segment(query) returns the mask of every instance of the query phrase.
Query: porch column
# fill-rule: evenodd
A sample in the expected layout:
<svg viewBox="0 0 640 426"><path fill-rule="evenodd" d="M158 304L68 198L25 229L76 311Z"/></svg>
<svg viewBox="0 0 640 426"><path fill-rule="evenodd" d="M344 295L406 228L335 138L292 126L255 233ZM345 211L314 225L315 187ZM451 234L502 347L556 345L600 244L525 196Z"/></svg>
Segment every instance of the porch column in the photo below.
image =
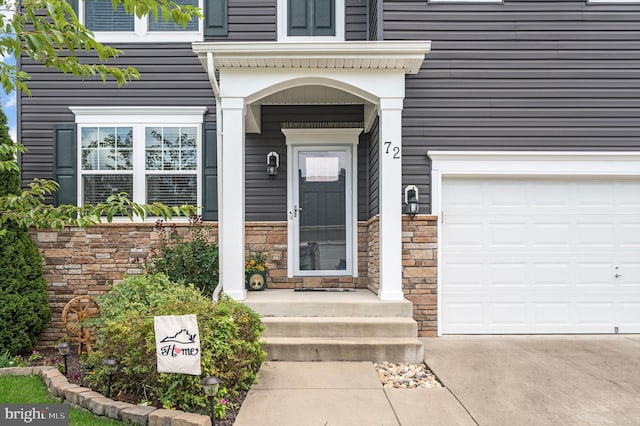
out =
<svg viewBox="0 0 640 426"><path fill-rule="evenodd" d="M220 101L222 118L221 141L221 148L219 152L220 189L219 202L219 263L220 279L225 293L236 300L243 300L247 297L244 285L244 258L245 232L244 228L245 206L244 185L245 177L244 150L245 142L244 115L245 109L244 98L228 97L222 97Z"/></svg>
<svg viewBox="0 0 640 426"><path fill-rule="evenodd" d="M380 289L378 295L380 300L403 300L402 276L402 118L403 98L381 98L379 106L379 133L380 137L378 153L379 167L379 213L380 217L379 232L379 267Z"/></svg>

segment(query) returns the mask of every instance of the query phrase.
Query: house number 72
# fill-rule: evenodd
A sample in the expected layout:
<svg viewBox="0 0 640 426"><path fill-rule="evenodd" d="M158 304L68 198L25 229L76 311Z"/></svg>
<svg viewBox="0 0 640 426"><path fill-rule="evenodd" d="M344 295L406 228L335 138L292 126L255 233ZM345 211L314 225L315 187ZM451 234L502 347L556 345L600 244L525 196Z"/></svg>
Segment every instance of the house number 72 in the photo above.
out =
<svg viewBox="0 0 640 426"><path fill-rule="evenodd" d="M386 145L386 154L390 154L393 155L392 159L400 159L400 147L396 146L391 146L393 142L387 141L383 144Z"/></svg>

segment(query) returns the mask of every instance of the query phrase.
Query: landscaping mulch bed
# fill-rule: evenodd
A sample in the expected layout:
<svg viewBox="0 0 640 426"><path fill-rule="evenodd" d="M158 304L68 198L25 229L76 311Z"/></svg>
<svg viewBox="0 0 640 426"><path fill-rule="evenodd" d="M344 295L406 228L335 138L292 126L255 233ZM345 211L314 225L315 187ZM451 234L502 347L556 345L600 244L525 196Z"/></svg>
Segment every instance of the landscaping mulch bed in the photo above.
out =
<svg viewBox="0 0 640 426"><path fill-rule="evenodd" d="M71 349L67 357L67 364L68 372L67 377L69 382L83 386L91 387L84 382L83 378L86 372L77 352L77 347L71 344ZM246 396L247 392L241 391L236 398L227 398L228 402L228 408L226 414L226 418L223 420L216 419L216 426L232 426ZM42 356L42 360L38 361L36 365L52 365L63 364L63 360L59 353L54 349L45 349L39 352ZM112 395L111 398L134 404L138 404L144 399L144 395L130 394L125 395ZM104 389L93 389L100 393L104 393ZM152 401L156 407L162 408L156 401Z"/></svg>

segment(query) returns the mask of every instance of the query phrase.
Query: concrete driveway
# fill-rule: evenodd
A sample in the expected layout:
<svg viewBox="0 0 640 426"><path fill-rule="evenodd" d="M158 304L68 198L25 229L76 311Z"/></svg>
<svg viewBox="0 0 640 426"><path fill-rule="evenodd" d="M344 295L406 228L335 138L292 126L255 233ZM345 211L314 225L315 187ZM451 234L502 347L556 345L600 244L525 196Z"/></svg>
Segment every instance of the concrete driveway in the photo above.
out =
<svg viewBox="0 0 640 426"><path fill-rule="evenodd" d="M611 336L502 336L424 338L425 347L425 361L449 390L461 403L479 425L640 425L640 335L618 335Z"/></svg>

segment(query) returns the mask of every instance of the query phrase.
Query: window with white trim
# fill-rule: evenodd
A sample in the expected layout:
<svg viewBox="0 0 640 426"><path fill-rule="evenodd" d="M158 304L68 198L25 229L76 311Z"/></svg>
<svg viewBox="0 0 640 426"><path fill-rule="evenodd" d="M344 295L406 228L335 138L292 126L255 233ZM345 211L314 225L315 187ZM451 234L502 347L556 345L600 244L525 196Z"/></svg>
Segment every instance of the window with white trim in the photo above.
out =
<svg viewBox="0 0 640 426"><path fill-rule="evenodd" d="M170 206L191 205L201 205L201 190L200 165L203 115L206 108L161 109L150 107L113 109L97 107L72 107L78 128L78 165L79 177L78 199L80 205L104 202L109 195L126 191L132 200L139 203L161 202ZM155 115L132 115L141 110Z"/></svg>
<svg viewBox="0 0 640 426"><path fill-rule="evenodd" d="M279 41L298 41L302 42L317 41L345 41L345 0L277 0L278 15L277 24Z"/></svg>
<svg viewBox="0 0 640 426"><path fill-rule="evenodd" d="M125 12L124 8L121 4L114 9L111 0L85 0L80 3L78 16L81 22L90 30L94 32L97 39L102 42L124 42L141 41L202 41L203 37L201 20L194 18L184 27L171 21L165 21L160 12L156 20L151 14L142 18L138 18ZM203 0L172 0L177 4L194 6L203 8Z"/></svg>

